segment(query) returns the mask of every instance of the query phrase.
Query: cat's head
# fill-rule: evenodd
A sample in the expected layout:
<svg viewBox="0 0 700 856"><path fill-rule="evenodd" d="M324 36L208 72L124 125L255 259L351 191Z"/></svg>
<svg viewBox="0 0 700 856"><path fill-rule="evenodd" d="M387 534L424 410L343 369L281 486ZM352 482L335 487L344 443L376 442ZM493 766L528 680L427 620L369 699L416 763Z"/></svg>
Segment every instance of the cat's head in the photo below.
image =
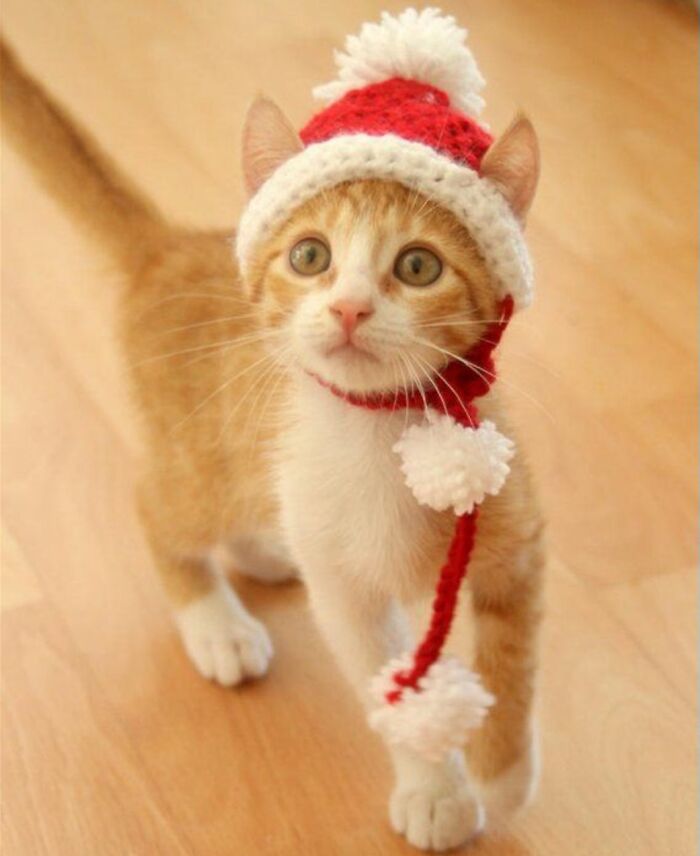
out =
<svg viewBox="0 0 700 856"><path fill-rule="evenodd" d="M475 240L453 213L422 194L392 180L362 179L335 184L307 200L257 245L246 268L246 283L267 328L279 331L274 343L286 360L348 392L377 392L428 384L428 377L442 369L454 356L463 356L499 314L500 300L492 274ZM532 200L538 176L537 140L530 121L520 116L488 151L480 166L481 177L488 177L504 197L516 218L523 222ZM258 99L249 112L244 136L243 167L249 192L253 195L279 166L302 150L301 142L277 107L266 99Z"/></svg>

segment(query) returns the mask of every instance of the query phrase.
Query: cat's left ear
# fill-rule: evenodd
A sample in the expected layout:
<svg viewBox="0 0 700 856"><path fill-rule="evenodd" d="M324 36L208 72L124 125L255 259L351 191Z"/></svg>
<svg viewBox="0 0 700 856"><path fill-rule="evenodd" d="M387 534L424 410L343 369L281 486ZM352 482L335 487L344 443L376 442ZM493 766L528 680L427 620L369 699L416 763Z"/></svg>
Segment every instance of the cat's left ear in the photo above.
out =
<svg viewBox="0 0 700 856"><path fill-rule="evenodd" d="M535 194L540 171L539 145L535 130L530 120L522 114L518 114L504 133L496 141L487 152L482 161L479 174L493 181L504 195L516 217L524 223Z"/></svg>
<svg viewBox="0 0 700 856"><path fill-rule="evenodd" d="M246 187L250 195L255 194L260 187L280 165L303 149L303 144L287 118L275 102L265 96L258 96L248 109L244 124L242 144L242 164Z"/></svg>

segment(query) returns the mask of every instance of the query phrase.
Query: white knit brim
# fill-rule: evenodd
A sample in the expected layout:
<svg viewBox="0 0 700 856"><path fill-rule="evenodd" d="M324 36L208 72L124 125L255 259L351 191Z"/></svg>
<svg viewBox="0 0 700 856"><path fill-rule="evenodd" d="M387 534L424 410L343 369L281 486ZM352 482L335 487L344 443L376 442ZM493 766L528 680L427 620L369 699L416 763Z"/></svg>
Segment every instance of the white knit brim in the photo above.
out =
<svg viewBox="0 0 700 856"><path fill-rule="evenodd" d="M510 293L518 310L531 303L533 287L532 266L521 228L502 194L489 179L482 178L471 168L458 164L424 144L407 140L392 134L376 136L361 133L341 135L323 142L312 144L280 166L255 194L242 214L236 240L236 252L243 277L247 275L253 254L260 243L270 238L298 207L322 191L345 181L368 179L381 179L395 181L422 194L451 212L470 232L495 280L501 299Z"/></svg>

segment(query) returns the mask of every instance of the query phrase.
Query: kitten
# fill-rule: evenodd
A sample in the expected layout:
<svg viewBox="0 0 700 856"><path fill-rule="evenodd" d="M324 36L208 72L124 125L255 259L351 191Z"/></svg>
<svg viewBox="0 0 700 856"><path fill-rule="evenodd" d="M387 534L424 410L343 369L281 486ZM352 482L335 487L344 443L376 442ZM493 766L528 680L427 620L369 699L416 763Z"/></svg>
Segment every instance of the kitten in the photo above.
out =
<svg viewBox="0 0 700 856"><path fill-rule="evenodd" d="M413 646L403 605L433 587L453 530L455 516L421 507L405 486L392 447L406 425L420 413L358 410L332 394L317 380L356 392L387 392L426 385L451 357L467 352L498 313L490 274L471 235L451 213L398 183L373 179L342 183L306 201L256 253L245 284L237 272L227 233L192 231L172 225L121 174L3 47L4 123L49 189L106 246L128 277L122 296L120 330L134 397L143 422L145 455L138 499L141 517L186 650L199 673L228 687L266 673L273 648L264 626L247 611L227 578L221 548L227 548L237 569L267 583L302 575L316 620L344 673L365 702L368 678L391 656ZM485 818L491 824L529 799L536 773L532 704L543 563L542 524L525 465L518 454L503 492L484 501L468 578L476 637L476 666L498 702L468 747L467 762L459 751L431 763L407 750L388 746L397 778L389 806L392 826L417 847L440 850L461 844L480 830ZM528 210L537 180L537 142L530 122L520 117L491 148L480 165L522 219ZM251 195L302 144L273 102L260 98L249 111L244 133L244 172ZM442 264L439 288L408 288L395 273L407 248L419 248L424 265ZM496 388L480 402L480 411L501 426L506 422ZM333 266L323 270L325 254L332 254Z"/></svg>

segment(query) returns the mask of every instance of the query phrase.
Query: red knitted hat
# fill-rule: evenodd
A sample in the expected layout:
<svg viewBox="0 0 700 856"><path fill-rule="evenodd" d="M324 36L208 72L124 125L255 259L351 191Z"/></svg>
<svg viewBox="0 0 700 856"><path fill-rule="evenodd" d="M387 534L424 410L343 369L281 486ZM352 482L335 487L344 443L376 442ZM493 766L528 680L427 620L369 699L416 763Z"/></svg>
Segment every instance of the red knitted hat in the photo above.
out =
<svg viewBox="0 0 700 856"><path fill-rule="evenodd" d="M244 277L257 246L272 235L302 203L324 190L345 181L375 178L396 181L418 192L450 211L469 230L490 270L499 297L512 296L516 310L530 303L532 291L532 269L520 225L498 188L488 179L479 176L479 166L493 138L476 120L484 102L479 93L485 83L465 42L466 31L458 27L454 19L430 8L419 13L410 8L396 18L385 13L379 24L364 24L358 36L348 37L344 52L337 53L338 79L315 89L314 96L330 103L299 132L305 148L280 166L251 199L240 220L235 247Z"/></svg>
<svg viewBox="0 0 700 856"><path fill-rule="evenodd" d="M299 134L306 145L323 142L340 135L361 133L377 136L391 134L428 146L454 161L478 171L483 156L493 140L492 136L472 118L453 108L447 94L434 86L423 82L396 77L353 90L313 117Z"/></svg>

